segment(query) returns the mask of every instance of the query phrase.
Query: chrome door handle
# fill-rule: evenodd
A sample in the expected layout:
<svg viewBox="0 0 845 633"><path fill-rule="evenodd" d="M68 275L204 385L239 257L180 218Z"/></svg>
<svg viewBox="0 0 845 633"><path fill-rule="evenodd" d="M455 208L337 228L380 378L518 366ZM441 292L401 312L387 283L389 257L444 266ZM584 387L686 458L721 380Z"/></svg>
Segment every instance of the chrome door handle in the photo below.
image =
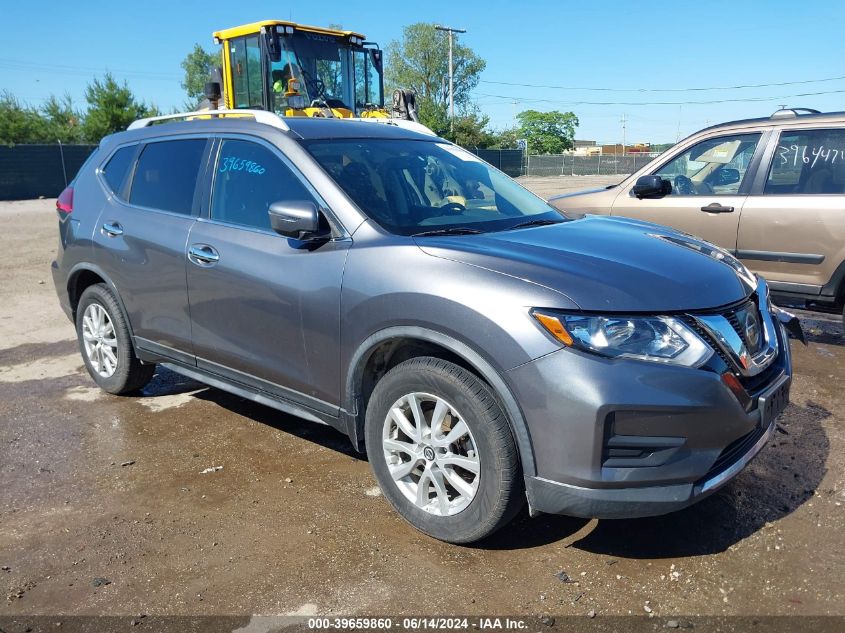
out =
<svg viewBox="0 0 845 633"><path fill-rule="evenodd" d="M212 265L219 261L219 255L213 247L203 244L196 244L191 246L188 252L189 259L194 263L200 265Z"/></svg>
<svg viewBox="0 0 845 633"><path fill-rule="evenodd" d="M730 213L734 212L734 206L724 206L719 203L715 202L705 206L701 206L701 211L709 213Z"/></svg>
<svg viewBox="0 0 845 633"><path fill-rule="evenodd" d="M106 235L112 237L119 236L123 234L123 228L120 223L116 222L105 222L102 226L101 231Z"/></svg>

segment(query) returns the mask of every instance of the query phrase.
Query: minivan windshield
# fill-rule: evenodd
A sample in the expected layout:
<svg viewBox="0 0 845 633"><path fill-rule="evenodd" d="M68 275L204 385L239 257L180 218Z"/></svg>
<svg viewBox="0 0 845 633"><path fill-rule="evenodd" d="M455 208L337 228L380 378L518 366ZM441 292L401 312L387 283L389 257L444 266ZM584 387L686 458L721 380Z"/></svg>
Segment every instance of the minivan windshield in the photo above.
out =
<svg viewBox="0 0 845 633"><path fill-rule="evenodd" d="M562 222L566 219L551 206L469 152L447 142L395 139L330 139L303 142L309 152L365 214L385 229L401 236L473 233L507 230L522 225L526 226Z"/></svg>

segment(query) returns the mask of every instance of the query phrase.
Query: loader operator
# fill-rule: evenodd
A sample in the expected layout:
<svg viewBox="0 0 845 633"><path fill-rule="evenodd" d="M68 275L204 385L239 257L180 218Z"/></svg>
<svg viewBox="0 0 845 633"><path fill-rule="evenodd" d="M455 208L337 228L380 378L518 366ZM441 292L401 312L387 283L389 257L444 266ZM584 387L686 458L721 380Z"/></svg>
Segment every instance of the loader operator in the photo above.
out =
<svg viewBox="0 0 845 633"><path fill-rule="evenodd" d="M274 111L280 114L289 108L288 98L294 96L299 96L299 80L292 64L286 63L282 69L273 69L271 72L273 100Z"/></svg>

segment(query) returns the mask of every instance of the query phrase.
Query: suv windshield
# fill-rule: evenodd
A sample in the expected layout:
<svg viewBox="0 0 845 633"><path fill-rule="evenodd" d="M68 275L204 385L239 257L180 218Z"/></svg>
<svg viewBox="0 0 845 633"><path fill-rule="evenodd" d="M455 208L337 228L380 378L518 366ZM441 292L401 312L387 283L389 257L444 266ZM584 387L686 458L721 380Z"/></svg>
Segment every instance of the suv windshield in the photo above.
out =
<svg viewBox="0 0 845 633"><path fill-rule="evenodd" d="M308 151L367 216L390 232L402 235L434 234L447 232L470 233L506 230L521 225L530 225L564 221L564 217L551 206L469 152L446 142L395 140L336 139L304 142Z"/></svg>

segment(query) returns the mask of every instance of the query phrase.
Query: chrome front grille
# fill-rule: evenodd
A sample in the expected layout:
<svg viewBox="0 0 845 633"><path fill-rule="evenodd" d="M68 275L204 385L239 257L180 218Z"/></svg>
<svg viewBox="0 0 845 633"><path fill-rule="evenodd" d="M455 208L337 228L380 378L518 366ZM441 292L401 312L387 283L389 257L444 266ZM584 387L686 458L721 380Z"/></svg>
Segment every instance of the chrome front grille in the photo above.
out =
<svg viewBox="0 0 845 633"><path fill-rule="evenodd" d="M724 315L745 344L751 354L755 355L760 353L765 343L765 338L759 309L757 305L754 301L748 301L743 305L728 312ZM752 327L754 334L748 332Z"/></svg>
<svg viewBox="0 0 845 633"><path fill-rule="evenodd" d="M689 316L714 345L717 352L738 375L746 377L756 376L766 369L778 355L778 340L773 319L768 310L759 308L757 302L751 300L720 314L693 314ZM764 306L768 305L768 288L762 279L758 282L757 297L760 305Z"/></svg>

